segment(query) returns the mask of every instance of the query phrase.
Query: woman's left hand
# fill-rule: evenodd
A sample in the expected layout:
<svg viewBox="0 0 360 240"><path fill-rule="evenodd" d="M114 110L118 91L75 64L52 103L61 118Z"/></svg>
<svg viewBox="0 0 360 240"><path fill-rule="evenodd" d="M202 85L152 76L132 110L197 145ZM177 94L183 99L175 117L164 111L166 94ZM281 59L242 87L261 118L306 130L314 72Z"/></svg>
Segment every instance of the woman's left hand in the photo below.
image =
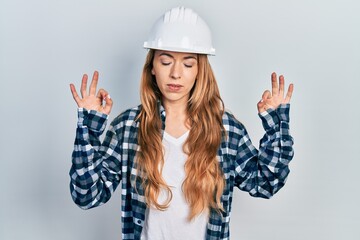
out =
<svg viewBox="0 0 360 240"><path fill-rule="evenodd" d="M285 97L284 96L284 89L285 81L283 76L281 74L279 77L279 81L277 81L277 76L275 72L273 72L271 76L272 86L272 91L271 93L268 89L263 93L262 98L258 103L257 105L258 109L258 112L261 113L267 110L268 109L275 109L281 104L285 104L289 103L293 92L294 87L293 84L289 84L288 90Z"/></svg>

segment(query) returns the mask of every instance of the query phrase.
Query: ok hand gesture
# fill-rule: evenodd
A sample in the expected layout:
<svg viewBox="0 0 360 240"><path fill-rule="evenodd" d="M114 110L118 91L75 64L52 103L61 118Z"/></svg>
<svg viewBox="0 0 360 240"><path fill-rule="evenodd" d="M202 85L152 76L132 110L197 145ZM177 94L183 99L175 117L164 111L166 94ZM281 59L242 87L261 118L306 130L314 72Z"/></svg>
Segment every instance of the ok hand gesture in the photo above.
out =
<svg viewBox="0 0 360 240"><path fill-rule="evenodd" d="M88 77L85 73L82 78L82 82L80 91L82 98L79 97L75 88L74 84L70 84L70 89L74 99L78 106L79 107L84 108L88 110L94 110L108 115L110 114L113 103L108 92L101 88L96 95L96 90L97 86L99 73L95 71L89 88L89 92L87 92L87 81Z"/></svg>
<svg viewBox="0 0 360 240"><path fill-rule="evenodd" d="M262 98L257 104L258 112L261 113L265 111L270 108L272 109L276 109L280 104L284 104L289 103L291 98L294 87L293 84L290 84L287 92L285 98L284 97L284 85L285 83L284 78L281 74L279 77L279 82L278 84L276 72L275 74L275 72L271 74L272 88L272 93L271 91L267 90L263 93Z"/></svg>

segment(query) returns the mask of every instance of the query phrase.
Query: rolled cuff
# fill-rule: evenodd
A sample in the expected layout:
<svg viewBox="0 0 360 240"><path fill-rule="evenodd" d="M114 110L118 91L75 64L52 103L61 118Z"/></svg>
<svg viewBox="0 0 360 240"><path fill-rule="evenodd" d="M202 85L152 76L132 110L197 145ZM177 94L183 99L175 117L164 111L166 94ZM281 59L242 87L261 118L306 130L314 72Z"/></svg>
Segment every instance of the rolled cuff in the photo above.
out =
<svg viewBox="0 0 360 240"><path fill-rule="evenodd" d="M84 108L78 108L78 127L86 127L91 131L99 133L102 133L105 129L108 117L109 116L105 114L94 110L90 110L90 111Z"/></svg>
<svg viewBox="0 0 360 240"><path fill-rule="evenodd" d="M281 123L279 122L284 122L289 123L290 119L289 112L290 114L290 105L289 103L287 104L282 104L276 109L268 109L267 111L260 113L259 114L260 119L261 118L264 129L267 130L279 124Z"/></svg>

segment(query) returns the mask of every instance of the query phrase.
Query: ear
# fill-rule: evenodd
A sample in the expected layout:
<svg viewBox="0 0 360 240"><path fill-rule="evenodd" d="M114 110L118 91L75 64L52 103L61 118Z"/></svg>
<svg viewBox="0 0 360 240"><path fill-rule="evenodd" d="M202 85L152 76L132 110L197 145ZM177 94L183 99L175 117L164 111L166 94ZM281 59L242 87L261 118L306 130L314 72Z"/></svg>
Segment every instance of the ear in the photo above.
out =
<svg viewBox="0 0 360 240"><path fill-rule="evenodd" d="M154 75L155 75L155 71L153 67L151 70L151 74Z"/></svg>

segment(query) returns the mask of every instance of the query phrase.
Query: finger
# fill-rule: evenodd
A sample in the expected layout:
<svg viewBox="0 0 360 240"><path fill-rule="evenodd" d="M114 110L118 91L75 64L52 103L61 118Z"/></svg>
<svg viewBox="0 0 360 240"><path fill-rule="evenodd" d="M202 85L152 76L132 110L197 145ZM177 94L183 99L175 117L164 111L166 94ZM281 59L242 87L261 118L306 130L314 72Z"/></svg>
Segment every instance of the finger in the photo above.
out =
<svg viewBox="0 0 360 240"><path fill-rule="evenodd" d="M105 104L103 108L103 112L106 114L109 114L111 110L113 102L112 101L110 96L106 90L102 89L100 89L97 95L97 97L101 99L101 101L105 101Z"/></svg>
<svg viewBox="0 0 360 240"><path fill-rule="evenodd" d="M261 113L265 111L265 102L261 99L257 104L258 112Z"/></svg>
<svg viewBox="0 0 360 240"><path fill-rule="evenodd" d="M269 90L268 90L264 91L264 92L262 96L262 101L266 101L267 99L271 98L271 94Z"/></svg>
<svg viewBox="0 0 360 240"><path fill-rule="evenodd" d="M88 77L87 74L84 74L82 78L82 82L80 91L83 99L85 97L87 96L86 90L87 86L87 81Z"/></svg>
<svg viewBox="0 0 360 240"><path fill-rule="evenodd" d="M267 104L262 98L257 104L258 112L261 113L268 110L268 109L273 108Z"/></svg>
<svg viewBox="0 0 360 240"><path fill-rule="evenodd" d="M275 72L273 72L271 76L272 86L272 95L277 95L279 92L279 88L277 80L277 76Z"/></svg>
<svg viewBox="0 0 360 240"><path fill-rule="evenodd" d="M280 75L279 78L280 89L279 90L279 95L282 96L284 95L284 81L285 83L284 76L282 75Z"/></svg>
<svg viewBox="0 0 360 240"><path fill-rule="evenodd" d="M104 114L105 112L108 116L110 114L113 104L113 102L109 94L105 97L104 101L105 99Z"/></svg>
<svg viewBox="0 0 360 240"><path fill-rule="evenodd" d="M291 99L294 87L293 83L292 85L291 83L288 88L287 95L286 93L285 103L289 103Z"/></svg>
<svg viewBox="0 0 360 240"><path fill-rule="evenodd" d="M94 95L96 94L96 90L98 81L98 77L99 75L98 71L94 71L93 77L91 83L89 93L89 95Z"/></svg>
<svg viewBox="0 0 360 240"><path fill-rule="evenodd" d="M108 92L107 91L103 89L99 89L99 90L96 97L102 99L100 100L105 100L105 99L108 94Z"/></svg>
<svg viewBox="0 0 360 240"><path fill-rule="evenodd" d="M269 90L267 90L262 94L262 98L257 104L258 112L261 113L265 111L266 111L266 101L270 96L271 94Z"/></svg>
<svg viewBox="0 0 360 240"><path fill-rule="evenodd" d="M74 85L72 84L70 84L70 88L73 98L77 104L78 106L79 107L81 99L80 98L78 95Z"/></svg>

